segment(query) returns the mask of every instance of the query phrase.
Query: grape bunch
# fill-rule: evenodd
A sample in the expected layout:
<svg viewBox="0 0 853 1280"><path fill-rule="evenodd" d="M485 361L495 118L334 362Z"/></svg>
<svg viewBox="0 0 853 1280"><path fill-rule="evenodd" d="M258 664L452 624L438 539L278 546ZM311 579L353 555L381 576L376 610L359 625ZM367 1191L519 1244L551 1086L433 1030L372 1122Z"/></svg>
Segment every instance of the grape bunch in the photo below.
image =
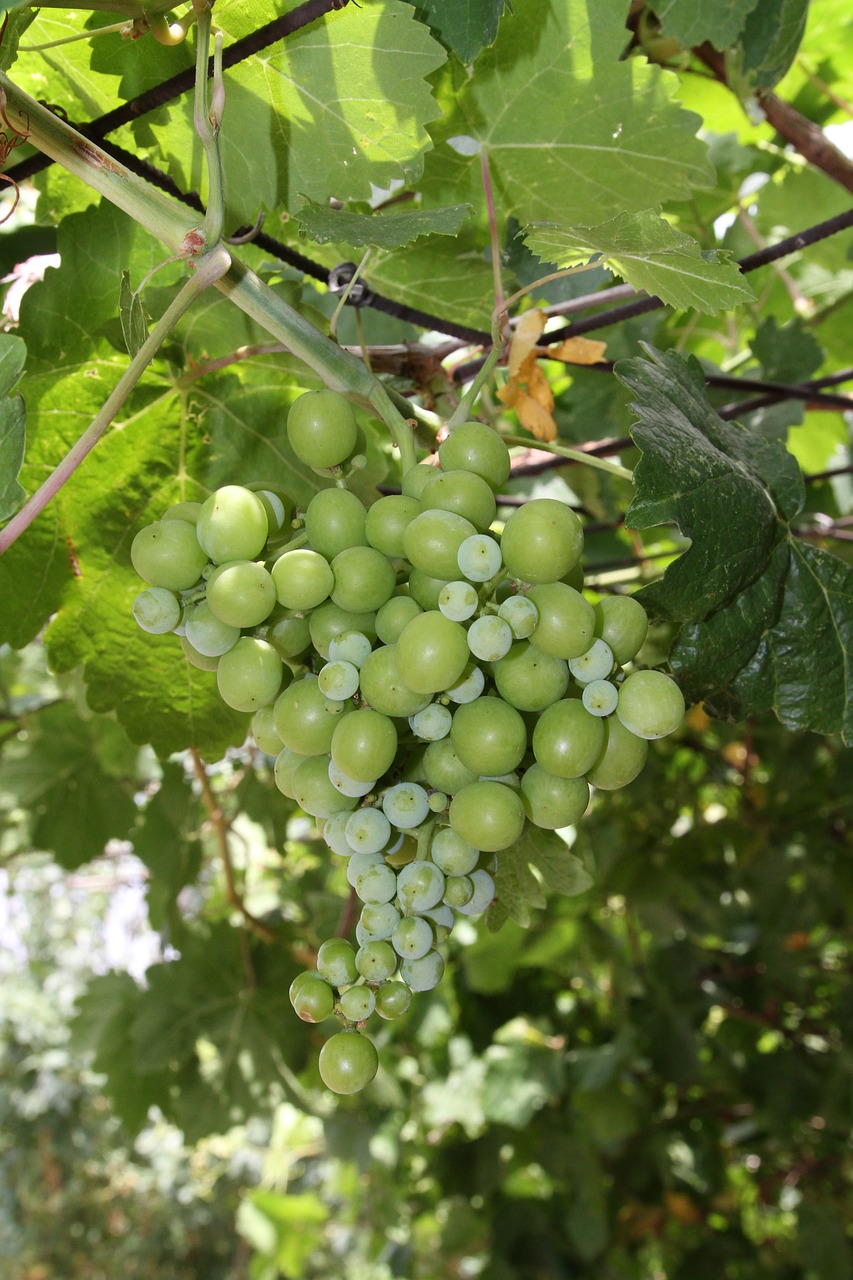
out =
<svg viewBox="0 0 853 1280"><path fill-rule="evenodd" d="M225 703L252 716L256 746L273 758L276 787L316 821L327 847L346 862L347 878L361 904L354 942L336 936L320 945L315 968L296 977L289 994L298 1017L314 1024L336 1015L343 1026L321 1048L318 1068L328 1088L353 1094L369 1083L378 1068L378 1052L364 1029L369 1018L396 1019L409 1009L413 993L434 988L445 970L441 949L458 917L483 913L495 897L499 853L517 843L529 826L557 831L582 819L593 788L602 792L627 785L644 766L649 741L673 732L683 719L684 701L677 684L663 672L631 666L647 635L646 611L631 595L606 596L593 606L582 593L583 526L569 506L549 498L530 499L499 525L497 496L511 474L508 447L490 427L473 421L454 429L439 446L437 466L421 463L403 475L402 491L365 505L343 482L360 448L358 428L348 401L331 391L306 392L293 403L286 425L290 444L301 461L339 482L318 492L296 520L288 498L273 487L223 486L202 503L179 503L134 537L132 563L148 585L133 602L136 620L148 632L175 631L189 663L214 672Z"/></svg>

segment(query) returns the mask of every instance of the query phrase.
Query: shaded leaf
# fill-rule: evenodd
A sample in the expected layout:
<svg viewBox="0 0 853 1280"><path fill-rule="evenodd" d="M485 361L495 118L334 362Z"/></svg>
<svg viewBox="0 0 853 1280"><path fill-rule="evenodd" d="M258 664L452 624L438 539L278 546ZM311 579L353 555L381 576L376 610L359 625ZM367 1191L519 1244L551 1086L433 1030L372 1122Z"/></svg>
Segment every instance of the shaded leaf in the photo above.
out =
<svg viewBox="0 0 853 1280"><path fill-rule="evenodd" d="M509 917L524 927L530 922L530 907L542 909L546 902L539 876L552 891L570 896L585 892L594 883L581 859L570 851L564 840L555 832L528 825L520 840L514 845L500 853L496 900L489 909L486 920L490 931L497 931Z"/></svg>
<svg viewBox="0 0 853 1280"><path fill-rule="evenodd" d="M148 336L148 326L142 301L140 294L131 288L129 272L123 271L121 277L120 300L119 308L121 324L124 340L131 358L136 355Z"/></svg>
<svg viewBox="0 0 853 1280"><path fill-rule="evenodd" d="M689 700L708 699L709 708L737 717L772 708L787 727L853 736L853 713L849 696L853 642L853 569L821 549L799 542L788 525L803 506L803 480L795 460L783 446L719 418L709 405L699 364L651 351L651 361L631 360L617 366L618 375L635 393L634 410L640 420L632 435L644 454L635 471L636 496L627 513L628 526L641 529L672 521L693 541L690 549L668 568L661 581L641 591L642 601L682 627L669 658Z"/></svg>
<svg viewBox="0 0 853 1280"><path fill-rule="evenodd" d="M26 491L17 479L24 459L26 432L26 409L23 397L19 394L10 394L22 375L27 355L26 344L18 337L4 332L0 337L0 520L5 520L19 507Z"/></svg>
<svg viewBox="0 0 853 1280"><path fill-rule="evenodd" d="M335 210L310 202L298 209L294 216L301 226L301 231L304 236L318 243L337 243L357 247L372 246L388 249L395 249L408 244L422 236L434 234L454 236L474 212L471 205L455 205L437 209L421 210L392 214L360 214L345 210Z"/></svg>
<svg viewBox="0 0 853 1280"><path fill-rule="evenodd" d="M659 297L670 306L710 312L726 309L752 297L752 291L728 253L715 251L703 252L698 243L651 210L647 209L637 213L621 213L608 221L592 227L573 227L552 223L533 223L523 229L528 245L540 258L563 268L590 261L601 255L601 262L620 275L637 289Z"/></svg>
<svg viewBox="0 0 853 1280"><path fill-rule="evenodd" d="M695 0L654 0L653 8L664 32L675 36L683 47L690 48L708 42L720 51L724 51L735 43L743 28L749 13L761 0L704 0L698 5Z"/></svg>
<svg viewBox="0 0 853 1280"><path fill-rule="evenodd" d="M424 0L416 6L417 15L429 24L447 48L454 52L462 62L471 63L482 50L493 42L497 34L499 23L504 10L512 11L512 5L505 0L453 0L452 4L444 0Z"/></svg>
<svg viewBox="0 0 853 1280"><path fill-rule="evenodd" d="M792 64L802 40L809 8L809 0L760 0L747 17L737 51L728 60L731 65L731 83L744 96L757 91L768 91L781 79Z"/></svg>

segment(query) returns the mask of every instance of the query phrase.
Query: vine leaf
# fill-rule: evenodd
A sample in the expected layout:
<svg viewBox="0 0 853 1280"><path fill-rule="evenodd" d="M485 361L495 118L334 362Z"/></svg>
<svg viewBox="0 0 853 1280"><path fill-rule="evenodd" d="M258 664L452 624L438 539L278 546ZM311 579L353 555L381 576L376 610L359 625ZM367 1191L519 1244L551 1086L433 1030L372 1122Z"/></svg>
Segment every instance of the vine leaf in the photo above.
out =
<svg viewBox="0 0 853 1280"><path fill-rule="evenodd" d="M499 23L505 8L511 12L512 6L505 0L455 0L449 5L446 0L422 0L416 7L417 15L431 26L443 43L464 63L471 63L482 50L493 42L497 34Z"/></svg>
<svg viewBox="0 0 853 1280"><path fill-rule="evenodd" d="M18 509L26 493L18 479L24 458L26 434L26 410L23 398L20 394L12 394L24 370L27 352L26 345L18 336L3 333L0 337L0 520L5 520Z"/></svg>
<svg viewBox="0 0 853 1280"><path fill-rule="evenodd" d="M297 210L294 216L299 223L301 235L319 244L332 243L358 247L370 246L385 249L400 248L423 236L430 235L456 236L463 225L474 213L473 207L465 203L428 210L417 210L394 214L359 213L346 210L335 210L310 201Z"/></svg>
<svg viewBox="0 0 853 1280"><path fill-rule="evenodd" d="M622 58L626 41L623 7L568 0L544 7L538 0L516 0L513 16L502 20L496 43L477 59L477 75L468 79L459 95L459 113L452 122L454 133L479 141L488 153L493 184L501 191L505 213L514 213L520 222L565 220L570 225L589 226L624 211L643 209L663 201L687 199L693 189L714 184L705 144L695 137L701 119L674 101L675 77L644 61ZM479 170L479 157L470 157L465 166ZM461 175L455 162L457 189Z"/></svg>
<svg viewBox="0 0 853 1280"><path fill-rule="evenodd" d="M546 905L542 883L555 892L570 896L582 893L591 887L593 879L580 857L571 852L562 837L555 832L528 825L520 840L499 854L499 874L497 896L487 913L487 928L494 933L510 918L523 926L530 924L530 907L541 909Z"/></svg>
<svg viewBox="0 0 853 1280"><path fill-rule="evenodd" d="M708 42L723 52L736 42L750 11L756 8L760 0L704 0L701 5L692 0L655 0L654 11L664 33L675 36L683 47L690 48Z"/></svg>
<svg viewBox="0 0 853 1280"><path fill-rule="evenodd" d="M529 247L540 259L564 268L587 262L601 254L601 264L618 274L637 289L656 296L669 305L682 309L694 308L705 313L727 309L752 298L754 293L726 251L703 251L695 240L677 229L652 210L647 209L636 213L622 213L592 228L551 223L534 223L526 226L523 233Z"/></svg>
<svg viewBox="0 0 853 1280"><path fill-rule="evenodd" d="M616 374L637 396L632 407L640 421L631 434L644 455L635 470L636 496L627 513L628 527L642 529L672 521L693 541L688 551L667 569L662 580L639 593L643 603L680 627L669 659L689 701L704 699L708 710L733 719L772 709L788 729L842 734L845 742L853 741L853 702L850 697L853 644L853 569L832 555L797 538L790 526L804 504L804 484L796 460L782 445L721 419L709 405L699 362L649 349L650 360L629 360L617 365Z"/></svg>
<svg viewBox="0 0 853 1280"><path fill-rule="evenodd" d="M120 318L123 336L129 353L132 359L137 354L148 336L148 326L140 294L131 287L129 271L123 271L121 276L120 297Z"/></svg>
<svg viewBox="0 0 853 1280"><path fill-rule="evenodd" d="M793 62L803 37L809 8L809 0L761 0L747 15L736 56L727 57L727 71L731 85L743 99L757 92L767 91L780 81Z"/></svg>

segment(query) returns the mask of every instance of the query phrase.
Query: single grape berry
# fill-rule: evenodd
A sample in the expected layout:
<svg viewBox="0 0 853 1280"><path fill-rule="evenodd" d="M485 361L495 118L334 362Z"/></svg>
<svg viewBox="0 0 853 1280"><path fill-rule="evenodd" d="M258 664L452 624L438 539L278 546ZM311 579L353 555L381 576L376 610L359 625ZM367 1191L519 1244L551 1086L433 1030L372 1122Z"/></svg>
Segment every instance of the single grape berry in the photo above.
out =
<svg viewBox="0 0 853 1280"><path fill-rule="evenodd" d="M362 1033L355 1031L342 1031L333 1036L322 1045L319 1057L319 1071L324 1084L333 1092L343 1095L353 1094L365 1088L373 1079L378 1068L378 1053L372 1041Z"/></svg>
<svg viewBox="0 0 853 1280"><path fill-rule="evenodd" d="M290 409L287 420L287 436L292 449L300 461L313 468L333 468L346 460L355 448L357 440L357 426L352 408L345 398L334 391L323 389L304 393L295 400Z"/></svg>

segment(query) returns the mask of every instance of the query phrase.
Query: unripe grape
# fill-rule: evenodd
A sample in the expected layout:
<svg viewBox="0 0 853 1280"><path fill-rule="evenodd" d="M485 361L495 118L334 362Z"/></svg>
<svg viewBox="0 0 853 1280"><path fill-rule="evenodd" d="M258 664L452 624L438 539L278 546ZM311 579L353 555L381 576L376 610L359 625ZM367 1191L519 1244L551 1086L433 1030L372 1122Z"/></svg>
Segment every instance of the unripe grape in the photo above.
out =
<svg viewBox="0 0 853 1280"><path fill-rule="evenodd" d="M202 505L196 526L198 542L212 561L217 564L238 560L255 560L260 554L267 539L269 526L264 505L255 493L241 486L227 485L213 492Z"/></svg>
<svg viewBox="0 0 853 1280"><path fill-rule="evenodd" d="M276 606L276 588L273 578L262 565L252 561L237 561L220 564L208 577L206 592L207 604L215 616L225 623L243 629L255 627L266 620Z"/></svg>
<svg viewBox="0 0 853 1280"><path fill-rule="evenodd" d="M429 610L414 618L407 625L398 640L396 658L400 675L407 687L417 693L432 693L446 690L459 679L469 659L469 649L466 631L460 624L445 617L437 610Z"/></svg>
<svg viewBox="0 0 853 1280"><path fill-rule="evenodd" d="M550 773L563 778L579 778L592 768L604 745L605 734L603 720L590 714L579 700L563 699L549 707L539 716L532 735L533 752L537 762Z"/></svg>
<svg viewBox="0 0 853 1280"><path fill-rule="evenodd" d="M594 607L596 619L595 633L609 645L618 664L623 665L635 657L645 641L648 629L648 618L642 604L632 596L605 596Z"/></svg>
<svg viewBox="0 0 853 1280"><path fill-rule="evenodd" d="M587 771L586 776L589 783L598 790L612 790L621 788L631 782L642 770L648 756L648 741L628 731L615 714L602 721L605 732L603 748L593 764Z"/></svg>
<svg viewBox="0 0 853 1280"><path fill-rule="evenodd" d="M361 1022L370 1017L376 1007L376 997L369 987L362 985L356 985L349 988L339 996L339 1006L345 1018L352 1022Z"/></svg>
<svg viewBox="0 0 853 1280"><path fill-rule="evenodd" d="M285 608L303 611L312 609L328 599L334 586L334 574L328 562L319 552L305 548L297 548L281 555L273 565L272 576L278 600Z"/></svg>
<svg viewBox="0 0 853 1280"><path fill-rule="evenodd" d="M182 611L179 600L173 592L161 587L153 587L140 592L133 601L132 610L135 619L140 628L150 634L164 634L174 630L180 624Z"/></svg>
<svg viewBox="0 0 853 1280"><path fill-rule="evenodd" d="M484 696L460 707L454 712L451 729L451 739L458 757L465 766L481 775L493 776L510 773L520 764L527 749L527 728L520 713L500 698Z"/></svg>
<svg viewBox="0 0 853 1280"><path fill-rule="evenodd" d="M410 1006L412 999L412 991L404 982L390 981L383 984L376 993L376 1011L382 1019L393 1020L405 1014Z"/></svg>
<svg viewBox="0 0 853 1280"><path fill-rule="evenodd" d="M439 458L442 468L450 472L459 469L471 472L480 476L495 490L499 490L509 478L511 466L509 450L503 440L491 427L479 422L469 422L460 425L450 432L439 447Z"/></svg>
<svg viewBox="0 0 853 1280"><path fill-rule="evenodd" d="M274 701L281 687L284 674L282 661L275 649L265 641L249 637L243 637L226 653L221 656L217 668L217 683L220 695L229 706L238 711L251 712Z"/></svg>
<svg viewBox="0 0 853 1280"><path fill-rule="evenodd" d="M530 588L529 597L536 605L540 618L530 637L530 643L545 652L566 660L578 658L588 650L594 639L595 614L593 608L585 598L573 588L562 582L550 582Z"/></svg>
<svg viewBox="0 0 853 1280"><path fill-rule="evenodd" d="M511 514L505 525L501 538L501 548L505 565L510 575L521 581L534 584L555 582L572 569L579 559L583 548L583 529L579 518L567 505L553 499L541 498L530 500Z"/></svg>
<svg viewBox="0 0 853 1280"><path fill-rule="evenodd" d="M304 1021L312 1023L322 1022L333 1014L335 1001L331 986L320 976L314 975L301 983L296 991L291 997L291 1002L298 1017Z"/></svg>
<svg viewBox="0 0 853 1280"><path fill-rule="evenodd" d="M362 1033L355 1031L342 1031L333 1036L322 1045L319 1057L319 1071L324 1083L331 1091L343 1095L349 1095L360 1091L372 1081L378 1068L378 1054L372 1041Z"/></svg>
<svg viewBox="0 0 853 1280"><path fill-rule="evenodd" d="M336 555L330 565L335 579L330 598L341 608L351 611L376 611L391 597L396 587L396 574L388 558L381 552L370 546L357 546L347 548Z"/></svg>
<svg viewBox="0 0 853 1280"><path fill-rule="evenodd" d="M492 852L511 846L520 838L525 824L524 808L517 793L502 783L493 781L478 781L465 786L455 794L449 809L450 826L463 840L483 851Z"/></svg>
<svg viewBox="0 0 853 1280"><path fill-rule="evenodd" d="M183 520L165 520L146 526L136 534L132 542L130 553L132 564L138 575L152 586L174 591L188 590L197 583L208 561L208 554L199 544L195 526Z"/></svg>
<svg viewBox="0 0 853 1280"><path fill-rule="evenodd" d="M334 390L322 389L303 393L292 403L287 419L287 435L291 447L300 461L313 468L332 468L344 462L356 447L357 429L354 413L348 401Z"/></svg>
<svg viewBox="0 0 853 1280"><path fill-rule="evenodd" d="M293 771L291 784L294 799L304 812L316 818L328 818L338 812L352 810L357 802L357 798L346 796L333 786L328 774L329 757L325 755L307 756Z"/></svg>
<svg viewBox="0 0 853 1280"><path fill-rule="evenodd" d="M536 762L525 771L520 787L522 801L527 816L536 826L547 829L557 829L577 823L583 815L589 802L589 787L584 778L561 778L548 772Z"/></svg>
<svg viewBox="0 0 853 1280"><path fill-rule="evenodd" d="M391 558L401 559L405 556L404 543L404 534L407 527L416 516L420 514L421 506L417 499L401 494L381 497L371 505L367 512L365 531L368 544Z"/></svg>
<svg viewBox="0 0 853 1280"><path fill-rule="evenodd" d="M367 544L365 531L367 512L361 500L348 490L334 487L321 490L313 496L304 513L304 525L311 548L329 560L348 547Z"/></svg>
<svg viewBox="0 0 853 1280"><path fill-rule="evenodd" d="M680 689L671 678L662 672L654 670L642 670L631 673L620 687L616 714L626 728L641 738L655 739L668 735L681 725L685 710L684 699Z"/></svg>
<svg viewBox="0 0 853 1280"><path fill-rule="evenodd" d="M422 490L420 501L422 510L436 509L450 511L467 519L480 531L486 530L496 518L496 504L494 494L488 483L475 473L459 470L452 472L438 472L429 479Z"/></svg>
<svg viewBox="0 0 853 1280"><path fill-rule="evenodd" d="M316 963L318 972L331 986L339 988L354 984L358 979L355 954L350 943L343 938L332 938L322 943L318 951Z"/></svg>

